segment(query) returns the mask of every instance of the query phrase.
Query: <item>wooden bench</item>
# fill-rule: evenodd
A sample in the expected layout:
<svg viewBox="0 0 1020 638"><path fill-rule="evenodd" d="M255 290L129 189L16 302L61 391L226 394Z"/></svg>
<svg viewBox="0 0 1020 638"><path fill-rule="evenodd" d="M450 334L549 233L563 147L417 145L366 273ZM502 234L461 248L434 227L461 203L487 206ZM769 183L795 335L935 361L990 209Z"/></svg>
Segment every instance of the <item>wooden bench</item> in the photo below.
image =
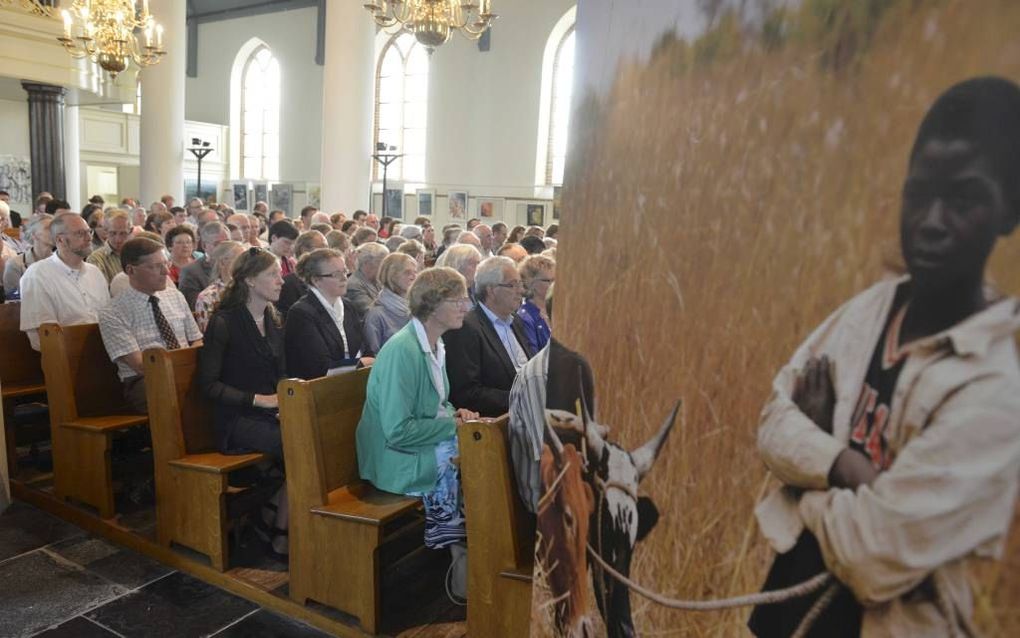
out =
<svg viewBox="0 0 1020 638"><path fill-rule="evenodd" d="M289 501L290 597L303 605L310 600L331 606L356 617L365 631L376 634L380 624L380 547L406 542L411 535L417 535L417 547L423 544L423 528L420 502L416 499L379 491L360 478L356 454L355 434L365 399L369 369L309 381L289 380L281 382L278 389Z"/></svg>
<svg viewBox="0 0 1020 638"><path fill-rule="evenodd" d="M156 489L157 539L161 545L169 546L175 542L207 555L216 570L224 571L228 565L228 536L231 513L230 502L238 503L249 491L230 487L228 480L231 472L251 466L267 459L263 454L224 455L217 451L213 420L213 406L203 395L196 381L199 348L184 348L176 350L150 349L143 352L143 364L153 448Z"/></svg>
<svg viewBox="0 0 1020 638"><path fill-rule="evenodd" d="M468 636L511 637L528 635L531 614L532 580L535 534L534 519L525 509L519 497L511 470L507 431L508 418L504 416L493 422L467 422L458 427L461 477L468 537Z"/></svg>
<svg viewBox="0 0 1020 638"><path fill-rule="evenodd" d="M20 303L0 303L0 374L2 385L2 401L5 420L5 445L9 470L12 476L17 475L16 441L14 425L14 408L18 400L38 397L44 400L45 384L41 364L40 354L31 348L27 335L20 330Z"/></svg>
<svg viewBox="0 0 1020 638"><path fill-rule="evenodd" d="M95 507L103 519L115 516L111 458L112 436L120 431L149 422L147 415L131 414L124 404L122 385L119 380L115 364L111 362L104 347L97 324L66 326L43 324L39 330L41 353L49 406L54 467L54 495L61 499L71 499Z"/></svg>

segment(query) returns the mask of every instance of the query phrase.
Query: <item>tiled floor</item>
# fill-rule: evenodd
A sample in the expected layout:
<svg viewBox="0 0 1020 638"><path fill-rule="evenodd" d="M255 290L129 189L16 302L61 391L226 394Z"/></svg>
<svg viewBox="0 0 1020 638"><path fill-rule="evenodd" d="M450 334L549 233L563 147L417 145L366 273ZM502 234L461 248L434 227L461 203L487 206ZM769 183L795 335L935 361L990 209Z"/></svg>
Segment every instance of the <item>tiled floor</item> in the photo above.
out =
<svg viewBox="0 0 1020 638"><path fill-rule="evenodd" d="M327 635L310 627L260 608L256 605L129 550L116 546L23 503L14 503L0 518L0 637L45 636L49 638L168 637L181 638L205 636L242 637L318 637Z"/></svg>

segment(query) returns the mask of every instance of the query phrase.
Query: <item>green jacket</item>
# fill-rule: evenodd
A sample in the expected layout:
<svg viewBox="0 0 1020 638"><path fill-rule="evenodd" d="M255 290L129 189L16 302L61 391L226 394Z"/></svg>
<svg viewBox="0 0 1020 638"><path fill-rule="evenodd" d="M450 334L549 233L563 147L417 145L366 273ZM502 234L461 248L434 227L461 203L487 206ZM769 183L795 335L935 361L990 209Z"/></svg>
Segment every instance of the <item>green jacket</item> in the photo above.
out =
<svg viewBox="0 0 1020 638"><path fill-rule="evenodd" d="M454 417L437 418L438 394L432 382L428 355L422 350L412 320L384 344L371 370L367 386L367 394L362 416L357 429L357 455L361 477L379 489L398 494L431 492L437 481L435 445L456 435ZM444 387L443 400L452 415L453 407L448 403L449 381L443 369Z"/></svg>

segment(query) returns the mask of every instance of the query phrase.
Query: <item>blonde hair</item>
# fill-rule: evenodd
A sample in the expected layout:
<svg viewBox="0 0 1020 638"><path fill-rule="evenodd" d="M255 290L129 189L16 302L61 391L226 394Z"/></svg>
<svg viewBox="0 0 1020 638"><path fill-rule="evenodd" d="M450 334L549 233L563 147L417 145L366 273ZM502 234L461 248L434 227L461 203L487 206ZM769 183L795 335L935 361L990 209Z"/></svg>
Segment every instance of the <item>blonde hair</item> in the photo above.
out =
<svg viewBox="0 0 1020 638"><path fill-rule="evenodd" d="M396 288L396 280L405 264L410 264L417 269L417 261L409 255L403 253L395 252L384 258L381 265L378 277L380 283L388 289L395 293L400 294ZM402 294L406 295L408 291L404 291Z"/></svg>
<svg viewBox="0 0 1020 638"><path fill-rule="evenodd" d="M525 291L525 298L529 299L533 298L534 294L533 286L543 271L555 270L555 261L549 257L539 254L535 254L529 256L522 261L518 267L518 269Z"/></svg>

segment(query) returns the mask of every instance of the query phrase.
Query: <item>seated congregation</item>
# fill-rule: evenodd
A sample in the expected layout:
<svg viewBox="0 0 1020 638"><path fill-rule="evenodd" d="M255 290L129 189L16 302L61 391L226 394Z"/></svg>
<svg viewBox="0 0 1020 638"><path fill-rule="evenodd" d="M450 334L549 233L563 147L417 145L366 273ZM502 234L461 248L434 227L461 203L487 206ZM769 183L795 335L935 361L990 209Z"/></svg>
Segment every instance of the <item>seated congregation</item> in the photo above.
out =
<svg viewBox="0 0 1020 638"><path fill-rule="evenodd" d="M27 359L41 360L51 421L55 497L94 508L103 520L118 516L115 491L137 505L156 504L158 543L179 545L205 555L216 570L227 570L240 525L259 539L265 556L290 565L290 597L302 604L313 600L352 615L371 634L379 630L382 548L409 544L445 551L446 594L457 605L469 600L468 543L459 433L488 424L503 440L513 384L519 370L551 340L546 303L555 278L556 226L525 228L471 221L443 228L438 242L428 217L411 224L358 211L350 218L306 208L293 220L259 202L251 215L195 199L182 209L168 195L145 210L129 199L108 207L97 197L80 213L43 193L23 221L19 239L6 233L2 267L4 296L22 335L4 333L4 343L20 337ZM322 546L339 534L350 540L336 573L316 564L331 554ZM514 497L508 448L504 443L498 485ZM153 460L138 467L125 459L147 453ZM9 223L10 209L0 201L0 217ZM471 460L485 478L495 470ZM521 557L533 539L519 538ZM478 532L492 522L479 519Z"/></svg>

